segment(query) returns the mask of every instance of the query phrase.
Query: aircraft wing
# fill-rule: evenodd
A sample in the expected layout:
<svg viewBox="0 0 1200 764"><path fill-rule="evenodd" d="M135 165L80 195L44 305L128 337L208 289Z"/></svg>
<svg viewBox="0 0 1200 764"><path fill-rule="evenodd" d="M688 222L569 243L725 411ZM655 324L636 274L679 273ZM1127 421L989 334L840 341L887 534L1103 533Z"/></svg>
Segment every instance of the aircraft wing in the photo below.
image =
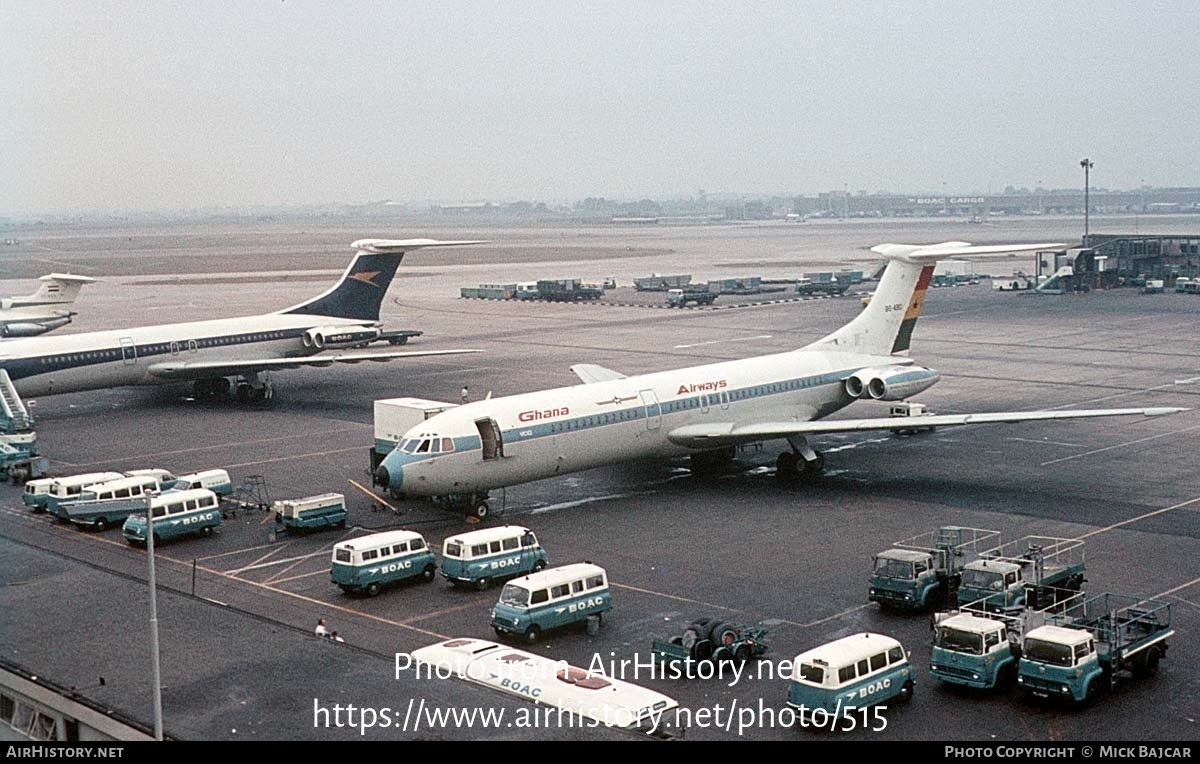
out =
<svg viewBox="0 0 1200 764"><path fill-rule="evenodd" d="M1189 409L1170 407L1153 408L1006 412L922 416L918 417L888 417L860 419L768 422L749 424L717 423L682 426L668 433L668 439L677 445L697 449L715 448L789 437L863 431L894 430L915 427L939 427L1046 420L1138 415L1157 416L1178 413Z"/></svg>
<svg viewBox="0 0 1200 764"><path fill-rule="evenodd" d="M570 367L570 370L578 376L582 382L586 384L624 379L628 376L601 366L592 364L578 364Z"/></svg>
<svg viewBox="0 0 1200 764"><path fill-rule="evenodd" d="M304 367L326 367L336 363L385 362L404 358L476 353L483 351L471 349L456 349L452 350L402 351L371 353L332 353L290 358L248 359L237 359L191 362L186 361L153 363L148 366L148 371L153 375L162 379L181 380L226 376Z"/></svg>

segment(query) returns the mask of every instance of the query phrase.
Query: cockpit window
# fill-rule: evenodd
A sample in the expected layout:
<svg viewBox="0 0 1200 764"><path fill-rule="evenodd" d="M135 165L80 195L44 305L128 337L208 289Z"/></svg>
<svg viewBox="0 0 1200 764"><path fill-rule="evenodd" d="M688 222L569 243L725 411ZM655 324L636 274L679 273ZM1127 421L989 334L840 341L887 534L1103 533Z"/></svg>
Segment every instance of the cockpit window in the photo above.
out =
<svg viewBox="0 0 1200 764"><path fill-rule="evenodd" d="M454 446L452 438L445 437L441 439L441 452L449 452L454 450Z"/></svg>
<svg viewBox="0 0 1200 764"><path fill-rule="evenodd" d="M416 449L414 453L427 453L429 450L430 442L428 439L424 439Z"/></svg>

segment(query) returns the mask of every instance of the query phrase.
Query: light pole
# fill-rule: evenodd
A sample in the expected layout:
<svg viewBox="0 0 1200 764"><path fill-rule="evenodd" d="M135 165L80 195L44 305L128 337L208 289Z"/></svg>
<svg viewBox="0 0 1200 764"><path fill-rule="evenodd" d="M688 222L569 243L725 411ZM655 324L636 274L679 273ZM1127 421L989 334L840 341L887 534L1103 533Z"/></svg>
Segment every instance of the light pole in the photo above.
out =
<svg viewBox="0 0 1200 764"><path fill-rule="evenodd" d="M156 597L153 514L152 508L153 500L159 493L151 491L145 495L146 505L146 545L149 569L148 580L150 595L150 620L153 708L155 740L163 741L163 729L159 640Z"/></svg>
<svg viewBox="0 0 1200 764"><path fill-rule="evenodd" d="M1090 206L1089 201L1090 169L1095 165L1090 159L1085 158L1079 163L1085 172L1085 240L1084 245L1086 246L1086 241L1089 231L1089 220Z"/></svg>

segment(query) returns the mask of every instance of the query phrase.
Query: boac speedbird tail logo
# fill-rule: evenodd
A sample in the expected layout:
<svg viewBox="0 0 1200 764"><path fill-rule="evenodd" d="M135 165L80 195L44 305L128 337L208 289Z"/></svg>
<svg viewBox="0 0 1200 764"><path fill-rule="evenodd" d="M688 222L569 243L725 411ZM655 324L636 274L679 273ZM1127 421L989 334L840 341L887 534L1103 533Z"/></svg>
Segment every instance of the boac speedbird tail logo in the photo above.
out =
<svg viewBox="0 0 1200 764"><path fill-rule="evenodd" d="M372 272L361 272L353 274L349 278L353 279L372 286L379 288L378 284L374 283L373 279L381 273L380 271L376 271Z"/></svg>

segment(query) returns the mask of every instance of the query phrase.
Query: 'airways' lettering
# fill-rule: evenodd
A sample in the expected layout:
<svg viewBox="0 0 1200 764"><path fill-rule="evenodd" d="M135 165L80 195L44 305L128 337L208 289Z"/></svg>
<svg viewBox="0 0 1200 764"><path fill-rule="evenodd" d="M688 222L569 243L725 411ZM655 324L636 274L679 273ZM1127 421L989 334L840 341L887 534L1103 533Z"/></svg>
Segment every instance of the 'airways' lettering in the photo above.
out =
<svg viewBox="0 0 1200 764"><path fill-rule="evenodd" d="M682 395L692 393L718 391L727 388L727 381L723 379L721 380L710 381L697 384L686 385L682 385L678 388L677 395Z"/></svg>
<svg viewBox="0 0 1200 764"><path fill-rule="evenodd" d="M529 422L569 415L569 407L561 407L542 410L534 410L519 412L518 417L519 421L524 422Z"/></svg>

